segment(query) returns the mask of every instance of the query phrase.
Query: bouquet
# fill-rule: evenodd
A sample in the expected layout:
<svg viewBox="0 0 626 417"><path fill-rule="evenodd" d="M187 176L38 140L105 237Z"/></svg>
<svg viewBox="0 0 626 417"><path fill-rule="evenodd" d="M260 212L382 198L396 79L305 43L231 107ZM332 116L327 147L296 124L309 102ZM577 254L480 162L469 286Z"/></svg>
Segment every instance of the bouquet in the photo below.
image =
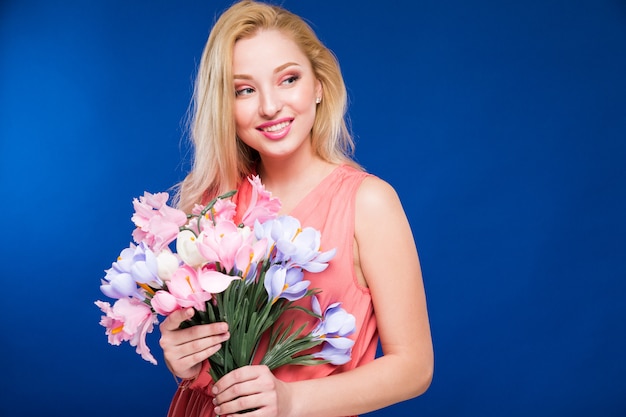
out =
<svg viewBox="0 0 626 417"><path fill-rule="evenodd" d="M167 205L168 193L147 193L133 200L134 212L132 219L136 227L132 234L134 242L124 249L101 281L101 290L106 296L116 300L113 305L99 300L95 302L104 314L99 323L105 327L109 343L113 345L129 342L143 358L153 364L157 364L146 342L146 337L159 322L159 316L166 316L179 309L194 307L195 315L181 324L181 328L219 321L227 321L231 336L217 353L209 358L211 376L216 381L232 370L252 363L262 336L269 331L267 350L259 362L273 369L286 364L311 365L322 363L343 364L349 362L353 341L347 337L355 331L355 318L343 309L339 301L322 309L316 296L320 291L310 288L310 281L304 280L304 271L315 273L325 271L336 250L320 251L320 232L310 227L302 228L298 220L290 216L278 216L280 201L265 190L258 176L246 178L253 185L250 206L236 224L236 205L230 200L235 190L217 197L204 206L198 205L188 214ZM294 329L294 322L276 324L278 320L287 310L299 310L309 315L316 324L312 331L306 332L307 323ZM310 308L294 302L310 298ZM322 349L311 349L323 343Z"/></svg>

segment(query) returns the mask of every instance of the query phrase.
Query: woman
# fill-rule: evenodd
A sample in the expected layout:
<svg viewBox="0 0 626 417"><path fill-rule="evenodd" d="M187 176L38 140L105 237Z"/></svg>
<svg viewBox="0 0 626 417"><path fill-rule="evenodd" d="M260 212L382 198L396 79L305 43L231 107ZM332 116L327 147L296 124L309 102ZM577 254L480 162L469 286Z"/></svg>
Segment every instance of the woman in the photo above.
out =
<svg viewBox="0 0 626 417"><path fill-rule="evenodd" d="M169 416L226 416L245 410L252 416L346 416L369 412L422 394L429 386L433 371L433 352L420 267L412 233L398 196L388 183L363 171L350 157L353 145L345 124L346 91L337 61L303 20L282 8L252 1L234 3L216 22L204 51L195 87L193 129L195 150L194 167L179 189L179 207L188 212L192 206L236 187L238 210L245 210L251 191L245 176L258 173L266 188L282 201L281 213L297 217L303 225L321 230L323 248L336 248L338 253L324 272L309 275L311 286L323 290L319 296L322 308L337 301L356 318L357 330L351 337L355 342L351 361L344 365L285 366L270 372L266 366L250 365L236 370L213 382L207 374L207 361L229 337L227 323L215 323L179 330L179 324L193 315L192 309L176 311L161 323L161 346L170 371L183 379L171 404ZM384 356L375 359L376 347L380 339ZM295 314L284 319L305 322Z"/></svg>

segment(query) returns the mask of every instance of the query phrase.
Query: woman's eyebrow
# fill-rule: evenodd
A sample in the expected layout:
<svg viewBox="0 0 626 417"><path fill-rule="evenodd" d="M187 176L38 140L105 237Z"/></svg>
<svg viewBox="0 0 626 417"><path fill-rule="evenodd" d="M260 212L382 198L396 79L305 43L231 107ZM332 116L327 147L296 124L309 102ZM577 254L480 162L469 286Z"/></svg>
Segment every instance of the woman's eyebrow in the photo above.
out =
<svg viewBox="0 0 626 417"><path fill-rule="evenodd" d="M279 66L274 70L274 74L278 73L287 68L291 66L301 66L297 63L293 62L288 62ZM252 80L252 76L245 74L234 74L232 78L237 79Z"/></svg>
<svg viewBox="0 0 626 417"><path fill-rule="evenodd" d="M282 65L281 65L274 70L274 73L277 73L291 66L301 66L297 63L293 62L288 62Z"/></svg>

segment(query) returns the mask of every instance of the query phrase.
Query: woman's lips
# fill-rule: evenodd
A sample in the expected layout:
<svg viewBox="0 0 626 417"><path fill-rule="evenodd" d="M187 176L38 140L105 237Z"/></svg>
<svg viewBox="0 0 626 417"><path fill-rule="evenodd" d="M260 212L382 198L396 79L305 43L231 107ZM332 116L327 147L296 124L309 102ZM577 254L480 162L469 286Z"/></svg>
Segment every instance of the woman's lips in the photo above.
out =
<svg viewBox="0 0 626 417"><path fill-rule="evenodd" d="M275 140L281 139L289 133L293 119L284 119L280 120L264 123L258 126L257 129L266 137L270 139Z"/></svg>

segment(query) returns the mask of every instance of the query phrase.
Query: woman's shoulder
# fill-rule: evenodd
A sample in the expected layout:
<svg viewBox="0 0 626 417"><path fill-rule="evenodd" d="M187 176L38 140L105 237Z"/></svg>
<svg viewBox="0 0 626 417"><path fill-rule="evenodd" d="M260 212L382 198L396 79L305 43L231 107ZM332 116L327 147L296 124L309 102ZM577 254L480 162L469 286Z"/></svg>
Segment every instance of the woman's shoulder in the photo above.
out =
<svg viewBox="0 0 626 417"><path fill-rule="evenodd" d="M376 176L371 175L364 178L357 192L355 200L355 235L359 241L372 239L380 244L384 241L384 236L389 236L389 232L393 233L400 233L401 229L407 227L407 221L406 214L399 197L393 186L386 181Z"/></svg>
<svg viewBox="0 0 626 417"><path fill-rule="evenodd" d="M396 207L399 203L399 197L394 187L386 181L372 174L369 174L364 177L358 190L356 198L357 206L357 210L375 211L382 210L385 212L391 208Z"/></svg>

